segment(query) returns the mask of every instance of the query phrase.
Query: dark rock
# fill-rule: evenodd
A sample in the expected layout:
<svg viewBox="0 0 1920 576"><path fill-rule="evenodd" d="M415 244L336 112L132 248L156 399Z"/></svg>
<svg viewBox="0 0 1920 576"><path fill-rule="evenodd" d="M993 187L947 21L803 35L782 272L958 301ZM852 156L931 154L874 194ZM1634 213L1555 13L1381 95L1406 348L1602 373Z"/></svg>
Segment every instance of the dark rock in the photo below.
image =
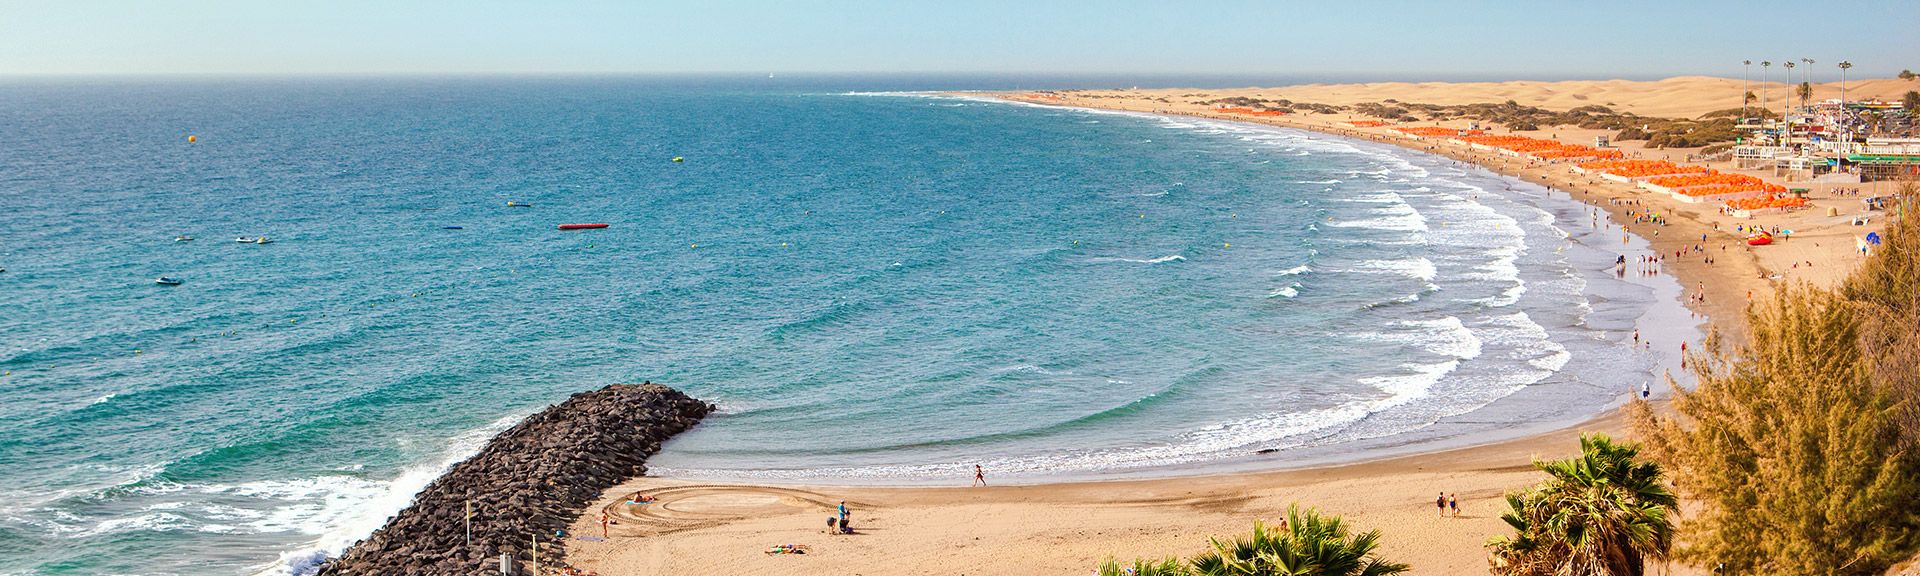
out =
<svg viewBox="0 0 1920 576"><path fill-rule="evenodd" d="M531 537L539 533L541 566L564 565L565 548L545 539L585 511L601 493L626 479L645 472L644 460L659 450L660 442L688 429L715 408L666 386L650 385L614 385L595 391L579 393L528 418L496 437L473 457L456 465L416 495L411 505L390 519L386 525L318 569L321 576L375 575L446 575L497 574L500 554L514 555L524 567L531 559ZM468 545L463 518L467 502L473 503L472 542Z"/></svg>

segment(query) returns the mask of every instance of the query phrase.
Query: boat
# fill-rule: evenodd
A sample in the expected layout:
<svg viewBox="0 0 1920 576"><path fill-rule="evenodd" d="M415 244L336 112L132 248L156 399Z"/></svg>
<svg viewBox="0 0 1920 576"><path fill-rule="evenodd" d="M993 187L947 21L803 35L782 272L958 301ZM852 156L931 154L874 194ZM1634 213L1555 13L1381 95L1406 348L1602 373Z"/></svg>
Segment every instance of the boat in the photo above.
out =
<svg viewBox="0 0 1920 576"><path fill-rule="evenodd" d="M568 230L597 229L606 228L610 225L603 223L573 223L571 224L562 224L558 225L558 230Z"/></svg>
<svg viewBox="0 0 1920 576"><path fill-rule="evenodd" d="M1747 239L1747 243L1752 246L1759 246L1768 245L1773 242L1773 238L1772 234L1765 232L1761 232L1755 234L1749 235Z"/></svg>
<svg viewBox="0 0 1920 576"><path fill-rule="evenodd" d="M505 204L509 207L531 207L534 206L530 203L511 201L509 201Z"/></svg>
<svg viewBox="0 0 1920 576"><path fill-rule="evenodd" d="M443 229L450 230L462 230L465 228L462 226L443 226Z"/></svg>
<svg viewBox="0 0 1920 576"><path fill-rule="evenodd" d="M264 236L260 237L243 237L236 238L236 242L246 244L268 244L273 242L273 241Z"/></svg>
<svg viewBox="0 0 1920 576"><path fill-rule="evenodd" d="M155 283L159 285L174 286L183 284L182 280L175 278L162 276L155 279Z"/></svg>
<svg viewBox="0 0 1920 576"><path fill-rule="evenodd" d="M193 236L186 235L175 236L174 241L179 242L186 242L195 240Z"/></svg>

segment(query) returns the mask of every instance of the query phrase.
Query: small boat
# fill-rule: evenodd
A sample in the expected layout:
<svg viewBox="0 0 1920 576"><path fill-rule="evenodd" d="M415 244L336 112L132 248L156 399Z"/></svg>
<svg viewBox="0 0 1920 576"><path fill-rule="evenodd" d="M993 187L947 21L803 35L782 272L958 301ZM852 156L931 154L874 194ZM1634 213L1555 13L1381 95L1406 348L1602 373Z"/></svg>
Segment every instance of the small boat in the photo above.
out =
<svg viewBox="0 0 1920 576"><path fill-rule="evenodd" d="M562 224L558 225L558 230L568 230L597 229L606 228L610 225L603 223L574 223L572 224Z"/></svg>
<svg viewBox="0 0 1920 576"><path fill-rule="evenodd" d="M1764 232L1759 233L1748 236L1747 243L1752 246L1759 246L1768 245L1773 242L1773 237L1770 233Z"/></svg>
<svg viewBox="0 0 1920 576"><path fill-rule="evenodd" d="M531 207L534 206L530 203L511 201L509 201L505 204L509 207Z"/></svg>
<svg viewBox="0 0 1920 576"><path fill-rule="evenodd" d="M443 226L443 229L450 230L462 230L465 228L462 226Z"/></svg>
<svg viewBox="0 0 1920 576"><path fill-rule="evenodd" d="M155 279L155 283L159 285L171 286L175 286L183 284L182 280L175 278L162 276Z"/></svg>
<svg viewBox="0 0 1920 576"><path fill-rule="evenodd" d="M179 242L186 242L195 240L193 236L186 235L175 236L174 241Z"/></svg>
<svg viewBox="0 0 1920 576"><path fill-rule="evenodd" d="M246 244L255 244L262 245L272 243L273 241L264 236L260 237L243 237L236 238L236 242Z"/></svg>

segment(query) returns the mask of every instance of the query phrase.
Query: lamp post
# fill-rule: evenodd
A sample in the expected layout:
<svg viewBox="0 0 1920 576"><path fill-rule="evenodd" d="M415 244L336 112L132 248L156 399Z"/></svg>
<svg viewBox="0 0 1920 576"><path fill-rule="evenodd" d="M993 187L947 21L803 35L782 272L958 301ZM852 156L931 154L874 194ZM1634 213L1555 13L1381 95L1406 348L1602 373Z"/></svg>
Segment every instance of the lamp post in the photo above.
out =
<svg viewBox="0 0 1920 576"><path fill-rule="evenodd" d="M1750 80L1752 60L1743 60L1743 64L1745 68L1743 75L1743 92L1741 96L1742 102L1742 119L1743 121L1747 118L1748 98L1748 94L1750 94Z"/></svg>
<svg viewBox="0 0 1920 576"><path fill-rule="evenodd" d="M1791 112L1794 91L1792 83L1792 72L1796 65L1794 61L1789 60L1784 63L1785 69L1786 84L1789 90L1784 99L1783 118Z"/></svg>
<svg viewBox="0 0 1920 576"><path fill-rule="evenodd" d="M1789 90L1783 100L1782 131L1782 146L1790 144L1792 127L1790 118L1793 98L1792 72L1796 64L1793 60L1784 61L1786 84Z"/></svg>
<svg viewBox="0 0 1920 576"><path fill-rule="evenodd" d="M1768 102L1768 83L1770 80L1770 71L1771 61L1762 61L1763 71L1762 87L1761 102L1761 106L1763 113L1767 110Z"/></svg>
<svg viewBox="0 0 1920 576"><path fill-rule="evenodd" d="M1850 121L1846 98L1847 72L1852 66L1851 62L1843 60L1836 65L1842 71L1842 82L1839 115L1843 139L1842 144L1843 148L1850 149L1852 144L1850 134ZM1847 150L1843 149L1841 154L1846 154Z"/></svg>
<svg viewBox="0 0 1920 576"><path fill-rule="evenodd" d="M1807 85L1807 90L1802 96L1802 106L1805 107L1809 105L1807 101L1813 94L1813 89L1811 85L1811 77L1815 68L1815 60L1808 58L1803 58L1802 62L1806 64L1807 70L1803 71L1803 83Z"/></svg>

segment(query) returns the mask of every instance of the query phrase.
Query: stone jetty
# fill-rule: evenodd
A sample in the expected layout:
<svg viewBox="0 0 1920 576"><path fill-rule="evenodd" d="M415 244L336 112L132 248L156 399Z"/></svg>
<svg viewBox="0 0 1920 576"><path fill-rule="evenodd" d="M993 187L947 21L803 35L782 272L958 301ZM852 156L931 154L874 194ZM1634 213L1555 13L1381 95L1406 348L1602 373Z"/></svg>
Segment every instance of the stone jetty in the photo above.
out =
<svg viewBox="0 0 1920 576"><path fill-rule="evenodd" d="M324 576L463 575L501 576L501 555L513 555L523 575L532 561L532 538L540 536L539 559L542 568L564 565L564 548L551 537L566 527L609 488L645 472L644 461L659 450L663 441L691 427L715 408L664 385L611 385L599 390L580 393L529 417L491 440L478 454L458 464L415 496L412 504L388 520L386 525L322 566L317 573ZM465 515L471 503L471 542L467 538Z"/></svg>

